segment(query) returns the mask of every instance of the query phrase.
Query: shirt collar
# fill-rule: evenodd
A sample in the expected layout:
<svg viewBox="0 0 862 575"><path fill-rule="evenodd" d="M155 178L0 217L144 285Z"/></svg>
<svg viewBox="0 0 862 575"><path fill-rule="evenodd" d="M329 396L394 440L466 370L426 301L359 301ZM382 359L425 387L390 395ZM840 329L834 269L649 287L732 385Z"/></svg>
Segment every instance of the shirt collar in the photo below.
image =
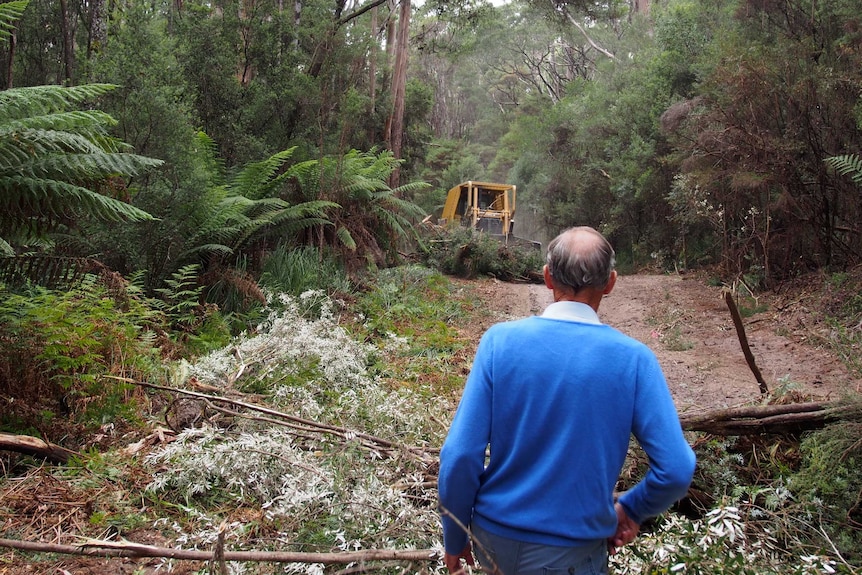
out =
<svg viewBox="0 0 862 575"><path fill-rule="evenodd" d="M541 317L549 319L559 320L601 325L598 315L593 308L586 304L578 302L564 301L549 304L544 311Z"/></svg>

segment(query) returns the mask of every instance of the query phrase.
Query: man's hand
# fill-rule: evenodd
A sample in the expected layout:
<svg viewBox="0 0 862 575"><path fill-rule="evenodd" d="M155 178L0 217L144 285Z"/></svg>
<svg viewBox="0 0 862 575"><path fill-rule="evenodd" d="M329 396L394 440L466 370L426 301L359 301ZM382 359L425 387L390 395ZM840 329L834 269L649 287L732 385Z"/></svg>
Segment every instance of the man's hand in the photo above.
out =
<svg viewBox="0 0 862 575"><path fill-rule="evenodd" d="M634 540L638 534L639 530L639 525L628 516L621 504L617 502L615 506L618 522L617 528L615 533L612 537L608 539L608 549L610 554L613 555L617 552L618 548L623 546Z"/></svg>
<svg viewBox="0 0 862 575"><path fill-rule="evenodd" d="M474 566L474 562L472 554L472 548L469 541L461 553L456 555L445 553L444 558L444 562L450 574L454 575L464 573L464 569L462 566L461 561L462 557L468 566Z"/></svg>

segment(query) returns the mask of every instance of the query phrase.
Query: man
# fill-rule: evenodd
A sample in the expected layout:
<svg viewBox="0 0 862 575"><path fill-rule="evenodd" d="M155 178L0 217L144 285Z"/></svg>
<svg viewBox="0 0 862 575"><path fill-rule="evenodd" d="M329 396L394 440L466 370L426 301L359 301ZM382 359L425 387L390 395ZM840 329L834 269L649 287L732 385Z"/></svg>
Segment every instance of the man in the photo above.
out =
<svg viewBox="0 0 862 575"><path fill-rule="evenodd" d="M643 520L663 512L686 493L694 472L695 456L683 435L678 416L658 361L648 347L600 322L597 313L602 297L612 292L616 279L613 249L603 236L588 226L569 229L550 242L544 272L546 286L553 291L554 301L541 316L496 324L482 337L459 405L440 455L439 492L446 565L451 574L462 570L462 560L471 565L473 547L484 569L499 575L522 575L607 573L608 554L634 539ZM633 434L649 457L650 467L644 478L614 503L614 489Z"/></svg>

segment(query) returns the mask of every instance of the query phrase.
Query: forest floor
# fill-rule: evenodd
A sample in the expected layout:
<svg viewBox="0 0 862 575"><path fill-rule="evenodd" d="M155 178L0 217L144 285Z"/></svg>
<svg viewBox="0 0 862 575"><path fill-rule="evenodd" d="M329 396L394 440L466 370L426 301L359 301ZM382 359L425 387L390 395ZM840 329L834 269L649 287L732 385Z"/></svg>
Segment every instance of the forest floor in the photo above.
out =
<svg viewBox="0 0 862 575"><path fill-rule="evenodd" d="M599 311L602 321L647 344L658 356L681 414L762 402L759 385L746 361L721 288L710 286L705 275L678 275L640 274L620 276L614 291L605 298ZM771 393L792 392L796 400L834 399L862 389L862 380L824 345L836 334L824 319L831 307L859 294L841 294L823 287L828 285L825 276L816 276L775 293L740 299L738 305L745 313L744 328L756 362ZM474 318L461 329L461 337L475 346L484 330L495 322L538 314L551 302L551 292L542 285L482 280L453 280L479 300ZM44 573L63 575L152 574L161 571L156 559L127 559L65 556L58 558L42 555L32 564L25 555L0 549L0 575ZM21 479L19 488L13 481L4 493L32 501L32 517L6 517L11 523L34 522L42 515L61 521L67 506L70 514L86 499L85 494L74 492L51 474L37 471ZM139 543L168 546L172 543L154 529L144 527L123 535ZM189 575L208 567L200 562L178 562L172 572ZM74 516L86 521L86 512ZM53 529L63 529L59 522ZM52 530L46 521L45 530Z"/></svg>
<svg viewBox="0 0 862 575"><path fill-rule="evenodd" d="M760 398L759 384L747 362L721 287L711 287L701 275L678 275L639 274L620 276L614 289L602 302L598 313L603 322L647 344L657 354L680 413L693 413L759 402ZM824 294L821 281L810 277L806 283L796 283L786 291L744 298L737 305L742 312L748 308L755 313L743 318L744 330L757 366L771 394L793 392L798 399L835 400L850 392L859 392L862 387L861 375L851 373L841 359L827 349L826 342L836 334L824 320L824 312L841 294ZM543 285L506 283L491 280L479 280L477 288L489 308L498 311L472 327L476 339L492 322L538 314L551 302L551 292Z"/></svg>

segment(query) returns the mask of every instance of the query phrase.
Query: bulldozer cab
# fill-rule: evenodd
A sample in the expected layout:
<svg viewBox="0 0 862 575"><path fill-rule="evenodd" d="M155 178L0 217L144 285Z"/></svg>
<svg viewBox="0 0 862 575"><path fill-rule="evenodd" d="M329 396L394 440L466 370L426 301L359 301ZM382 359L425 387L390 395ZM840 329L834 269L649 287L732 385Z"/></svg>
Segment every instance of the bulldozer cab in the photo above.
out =
<svg viewBox="0 0 862 575"><path fill-rule="evenodd" d="M442 224L454 223L506 237L512 232L515 207L516 186L512 185L469 181L460 184L449 190L440 220Z"/></svg>

